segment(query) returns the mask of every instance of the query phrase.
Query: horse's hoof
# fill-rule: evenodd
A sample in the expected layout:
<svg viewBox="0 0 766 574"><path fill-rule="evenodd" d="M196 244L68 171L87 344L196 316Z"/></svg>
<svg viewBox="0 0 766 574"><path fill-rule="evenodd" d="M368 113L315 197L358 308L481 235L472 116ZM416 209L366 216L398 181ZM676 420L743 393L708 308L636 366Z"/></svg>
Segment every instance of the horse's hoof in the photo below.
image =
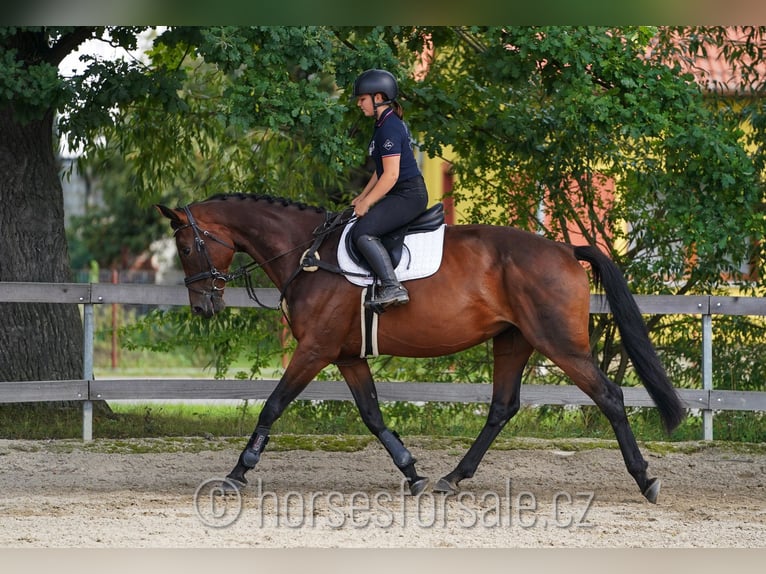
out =
<svg viewBox="0 0 766 574"><path fill-rule="evenodd" d="M445 478L441 478L437 483L433 489L435 492L451 494L455 494L459 492L459 488L456 482L453 483Z"/></svg>
<svg viewBox="0 0 766 574"><path fill-rule="evenodd" d="M222 494L238 494L242 492L245 488L247 484L247 481L242 481L235 479L231 477L227 477L223 479L219 487Z"/></svg>
<svg viewBox="0 0 766 574"><path fill-rule="evenodd" d="M660 491L661 485L661 481L657 478L653 478L649 480L648 485L642 494L644 495L649 502L656 504L658 496Z"/></svg>
<svg viewBox="0 0 766 574"><path fill-rule="evenodd" d="M420 477L414 482L410 483L410 491L412 496L416 496L422 493L426 488L429 483L429 479L426 477Z"/></svg>

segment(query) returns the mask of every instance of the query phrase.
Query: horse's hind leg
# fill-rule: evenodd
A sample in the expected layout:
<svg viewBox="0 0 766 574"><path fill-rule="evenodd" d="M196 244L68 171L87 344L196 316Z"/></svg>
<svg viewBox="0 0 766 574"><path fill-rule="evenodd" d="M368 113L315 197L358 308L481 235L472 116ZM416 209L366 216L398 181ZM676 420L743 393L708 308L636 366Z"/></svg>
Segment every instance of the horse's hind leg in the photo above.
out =
<svg viewBox="0 0 766 574"><path fill-rule="evenodd" d="M344 377L354 398L363 421L368 428L380 441L386 449L396 465L408 480L410 490L413 495L417 495L424 490L428 483L428 479L418 475L415 469L416 460L403 444L398 435L387 428L384 422L377 398L377 394L367 360L359 358L336 364Z"/></svg>
<svg viewBox="0 0 766 574"><path fill-rule="evenodd" d="M623 395L621 388L609 379L598 369L598 376L601 381L601 388L592 393L586 391L608 418L616 436L627 469L638 485L642 494L652 503L656 503L660 488L660 481L656 478L649 478L647 471L648 465L641 453L630 425L625 411Z"/></svg>
<svg viewBox="0 0 766 574"><path fill-rule="evenodd" d="M457 492L459 481L473 476L487 450L509 420L518 412L520 404L520 388L522 374L533 349L516 328L512 327L494 338L493 343L494 364L493 377L493 392L487 420L477 438L454 470L439 480L434 489L438 492Z"/></svg>
<svg viewBox="0 0 766 574"><path fill-rule="evenodd" d="M614 431L627 469L636 482L644 496L652 503L656 503L660 488L660 481L656 478L649 478L647 472L648 465L641 453L628 420L625 409L622 389L605 375L594 363L591 356L587 354L576 357L569 356L559 357L549 355L564 371L594 402L607 417Z"/></svg>

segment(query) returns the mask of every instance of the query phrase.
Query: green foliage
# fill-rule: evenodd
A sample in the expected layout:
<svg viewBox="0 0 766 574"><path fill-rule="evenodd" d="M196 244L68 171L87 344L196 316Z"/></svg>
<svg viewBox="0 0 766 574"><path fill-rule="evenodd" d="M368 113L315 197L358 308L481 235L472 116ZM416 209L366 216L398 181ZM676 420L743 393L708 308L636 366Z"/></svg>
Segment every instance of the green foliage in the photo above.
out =
<svg viewBox="0 0 766 574"><path fill-rule="evenodd" d="M709 101L694 81L672 64L675 45L662 30L644 27L605 27L295 28L228 28L170 31L154 48L155 62L177 67L183 54L189 89L184 96L192 123L190 130L183 119L171 140L181 141L184 132L203 158L224 144L230 169L221 177L212 166L187 174L186 180L199 182L199 189L226 181L235 190L257 184L264 190L310 199L310 189L344 182L325 174L347 172L360 162L367 130L355 129L358 115L342 93L360 69L374 66L391 68L399 76L408 119L425 151L436 156L450 147L458 185L456 194L477 222L513 223L556 238L600 244L625 268L635 292L680 293L710 292L726 278L740 278L740 261L754 260L755 239L763 236L762 187L757 178L757 159L746 151L742 120L759 117L757 103L744 108ZM425 360L380 359L374 363L375 377L386 380L491 380L491 351L486 345L458 356ZM699 349L679 339L678 318L653 318L651 324L677 386L699 385ZM602 367L623 384L630 371L610 316L592 318L593 345ZM436 50L424 81L415 81L410 74L428 32ZM527 376L563 383L563 375L537 355ZM239 142L253 147L249 136L258 133L259 151L248 165ZM296 180L299 164L322 177ZM161 149L137 150L139 170L142 156L157 157ZM615 186L615 198L605 198L601 190L610 180ZM646 57L650 45L664 59ZM328 367L322 377L339 378L335 370ZM546 219L539 218L540 205L545 204ZM194 131L207 124L204 138ZM195 97L212 89L213 97ZM338 191L325 199L343 197Z"/></svg>
<svg viewBox="0 0 766 574"><path fill-rule="evenodd" d="M488 383L492 381L492 356L491 343L488 342L466 350L460 353L446 356L417 359L387 356L372 357L368 359L373 378L378 381L412 381ZM321 380L343 380L336 367L330 366L323 370L317 378Z"/></svg>
<svg viewBox="0 0 766 574"><path fill-rule="evenodd" d="M716 389L755 391L766 391L766 371L761 357L766 350L766 325L761 317L715 316L712 322L713 330L713 381ZM654 323L653 336L671 381L679 388L702 388L702 326L700 318L695 316L663 316Z"/></svg>
<svg viewBox="0 0 766 574"><path fill-rule="evenodd" d="M719 281L721 272L735 272L762 234L760 154L746 152L743 142L760 148L764 135L763 97L732 103L727 99L706 100L697 84L672 63L710 44L722 46L725 60L758 89L764 84L756 66L764 29L741 28L745 41L732 41L724 28L570 27L309 27L171 27L159 33L145 27L10 28L0 29L0 92L18 108L62 111L61 127L74 147L84 145L88 155L121 154L134 174L127 192L144 204L169 194L185 200L225 190L254 190L296 197L341 200L349 173L360 165L368 130L356 129L360 116L346 94L356 74L366 67L388 67L399 77L408 117L426 152L437 155L449 146L458 154L454 164L462 197L470 191L475 220L507 222L499 213L512 213L512 222L567 239L571 232L563 223L574 220L586 241L602 241L633 276L636 288L657 293L669 277L689 276L679 290L702 289ZM67 52L91 37L127 49L136 49L139 33L157 36L146 59L107 60L84 55L85 71L63 80L54 67ZM428 33L434 47L433 60L423 82L411 76ZM613 204L601 204L599 175L617 181L619 195ZM537 207L546 198L550 218L538 222ZM742 120L749 120L750 130L742 131Z"/></svg>
<svg viewBox="0 0 766 574"><path fill-rule="evenodd" d="M214 437L237 437L235 441L227 441L228 446L241 447L241 439L252 432L262 404L244 401L240 406L185 405L179 404L113 404L113 413L108 416L98 415L94 418L94 435L100 439L184 437L178 447L186 451L196 444L190 437L204 437L208 447L215 447ZM273 427L273 448L314 448L332 450L349 443L369 444L375 440L365 427L354 405L345 401L295 401ZM486 405L442 403L414 404L413 403L382 403L383 416L389 425L404 437L450 437L450 443L463 452L478 434L486 418ZM552 440L575 438L587 438L614 441L614 434L605 417L593 407L580 408L549 406L545 407L523 407L504 429L492 448L503 448L507 440L522 437ZM0 404L0 439L63 439L81 437L82 415L80 408L33 408L25 404ZM699 441L702 434L701 416L690 416L669 438L664 434L656 409L631 409L627 415L638 441ZM715 440L745 443L762 443L766 430L765 413L728 411L716 413L714 420Z"/></svg>
<svg viewBox="0 0 766 574"><path fill-rule="evenodd" d="M107 109L112 118L91 127L86 120L103 107L98 105L82 106L81 112L63 125L67 129L86 134L88 140L105 142L94 151L94 157L121 153L130 164L133 174L131 189L134 199L145 205L166 193L175 196L181 203L223 191L259 192L324 203L341 199L336 193L346 179L349 166L361 164L361 150L339 126L345 123L349 108L339 99L333 71L342 45L330 28L215 27L211 28L172 28L158 37L150 53L151 64L140 77L134 77L128 64L106 75L118 81L100 86L105 98L120 105ZM334 198L322 194L327 188Z"/></svg>
<svg viewBox="0 0 766 574"><path fill-rule="evenodd" d="M766 365L762 359L766 350L766 325L762 317L733 317L717 317L713 323L714 352L713 357L713 376L716 388L721 389L756 391L766 391Z"/></svg>
<svg viewBox="0 0 766 574"><path fill-rule="evenodd" d="M38 119L50 111L64 105L73 95L63 80L59 78L55 63L46 59L44 55L48 50L48 34L44 28L38 27L23 28L13 27L0 27L0 109L10 105L22 122Z"/></svg>
<svg viewBox="0 0 766 574"><path fill-rule="evenodd" d="M132 259L149 251L153 241L167 237L168 228L166 222L157 216L155 211L139 205L125 190L130 186L132 173L120 156L106 158L87 166L88 172L85 176L100 190L102 201L93 206L86 206L86 213L81 216L73 216L67 229L67 237L69 245L71 264L74 269L83 269L95 260L102 268L128 269Z"/></svg>
<svg viewBox="0 0 766 574"><path fill-rule="evenodd" d="M743 130L744 124L762 125L764 80L755 65L766 34L763 28L750 28L746 43L733 42L722 27L703 30L553 26L549 27L489 27L432 29L436 55L424 81L412 87L412 125L422 136L422 146L435 155L450 147L455 153L456 199L475 222L513 223L557 239L601 245L626 270L634 293L710 293L731 281L757 295L756 284L748 281L746 262L762 270L761 239L764 235L762 165L763 130ZM760 97L741 100L710 97L673 62L699 48L695 38L723 47L726 60L753 82ZM700 377L689 365L682 330L674 333L663 325L677 324L678 318L651 318L652 334L666 346L665 358L679 386L692 386ZM629 372L611 316L592 317L592 342L602 367L620 383ZM748 346L737 351L754 363L758 350ZM614 183L615 197L605 197L602 191L609 182Z"/></svg>
<svg viewBox="0 0 766 574"><path fill-rule="evenodd" d="M207 368L213 369L215 378L225 378L231 365L243 355L250 366L248 372L243 371L233 374L237 378L255 378L262 369L270 368L283 350L279 344L279 330L283 327L275 314L263 315L263 311L248 309L227 309L210 320L201 320L190 315L187 309L182 310L154 311L141 320L120 329L120 338L125 347L132 350L140 348L163 353L174 352L180 348L191 349L196 356L205 361Z"/></svg>
<svg viewBox="0 0 766 574"><path fill-rule="evenodd" d="M745 148L741 123L746 118L733 107L709 106L699 86L665 61L645 56L658 31L650 28L554 27L453 28L434 32L438 52L425 80L413 88L412 125L422 134L424 148L437 155L449 145L456 152L457 198L465 200L467 212L478 222L514 223L566 241L576 240L602 244L630 275L635 289L641 292L668 292L667 279L679 280L678 291L704 290L721 283L721 273L737 276L739 263L751 259L755 239L763 236L764 220L759 215L763 193L754 161ZM607 201L601 192L606 181L615 182L617 195ZM538 218L539 205L545 205L546 219Z"/></svg>

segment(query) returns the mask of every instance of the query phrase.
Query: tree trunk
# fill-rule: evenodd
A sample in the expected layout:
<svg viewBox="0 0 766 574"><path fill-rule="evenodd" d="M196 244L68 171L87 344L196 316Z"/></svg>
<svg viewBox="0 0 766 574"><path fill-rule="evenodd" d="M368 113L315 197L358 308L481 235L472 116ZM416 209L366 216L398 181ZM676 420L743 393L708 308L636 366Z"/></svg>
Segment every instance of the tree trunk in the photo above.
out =
<svg viewBox="0 0 766 574"><path fill-rule="evenodd" d="M48 113L43 119L21 124L10 107L0 109L0 281L49 282L70 282L71 278L65 232L62 189L53 146L53 112ZM79 308L70 304L32 304L0 303L1 326L0 331L0 380L10 381L78 379L83 377L83 331Z"/></svg>

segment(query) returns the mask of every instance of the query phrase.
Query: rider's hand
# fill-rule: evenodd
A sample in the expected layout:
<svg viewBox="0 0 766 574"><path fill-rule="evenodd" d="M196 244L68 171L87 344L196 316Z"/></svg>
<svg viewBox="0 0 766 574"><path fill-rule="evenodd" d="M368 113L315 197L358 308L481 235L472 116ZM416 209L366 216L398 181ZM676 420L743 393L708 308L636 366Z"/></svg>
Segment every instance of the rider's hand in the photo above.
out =
<svg viewBox="0 0 766 574"><path fill-rule="evenodd" d="M369 210L369 206L368 202L364 201L360 201L352 204L354 207L354 212L357 217L362 217L366 215Z"/></svg>

